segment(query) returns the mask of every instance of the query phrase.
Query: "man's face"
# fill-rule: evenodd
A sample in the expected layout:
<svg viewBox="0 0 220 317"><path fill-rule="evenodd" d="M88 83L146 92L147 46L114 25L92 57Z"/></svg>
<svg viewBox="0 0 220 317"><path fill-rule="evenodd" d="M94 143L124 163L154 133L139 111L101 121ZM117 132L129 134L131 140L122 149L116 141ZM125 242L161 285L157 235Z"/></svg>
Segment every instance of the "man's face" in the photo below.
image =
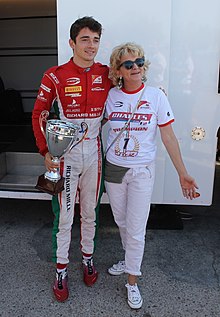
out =
<svg viewBox="0 0 220 317"><path fill-rule="evenodd" d="M79 33L77 37L76 38L76 43L74 43L74 41L70 39L69 42L70 46L74 51L74 57L73 59L75 63L79 66L83 67L87 67L92 65L94 61L94 59L98 51L100 40L99 34L95 32L96 33L92 32L89 28L83 28Z"/></svg>

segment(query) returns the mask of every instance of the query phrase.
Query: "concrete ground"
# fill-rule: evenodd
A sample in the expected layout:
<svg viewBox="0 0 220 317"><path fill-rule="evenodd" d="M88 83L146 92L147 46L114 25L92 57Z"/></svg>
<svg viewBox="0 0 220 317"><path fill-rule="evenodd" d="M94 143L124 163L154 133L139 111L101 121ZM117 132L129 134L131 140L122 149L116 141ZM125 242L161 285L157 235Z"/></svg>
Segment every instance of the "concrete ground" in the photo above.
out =
<svg viewBox="0 0 220 317"><path fill-rule="evenodd" d="M177 206L177 210L191 213L193 219L183 220L183 230L148 230L144 258L142 268L143 275L140 279L139 285L144 299L143 307L139 310L131 310L127 304L125 284L126 276L113 277L107 274L107 268L113 263L122 258L122 254L118 230L113 220L108 206L102 205L100 215L100 227L98 243L95 258L97 268L100 274L97 283L90 289L83 284L81 268L81 255L79 247L79 219L77 218L73 228L73 236L70 254L69 279L70 296L67 302L59 303L54 300L51 290L54 277L54 264L50 261L51 255L51 233L53 216L50 207L50 202L42 201L0 199L0 286L1 290L0 305L0 317L67 317L71 316L94 317L209 317L215 317L220 316L220 197L220 166L216 166L215 187L213 205L209 207L184 207Z"/></svg>

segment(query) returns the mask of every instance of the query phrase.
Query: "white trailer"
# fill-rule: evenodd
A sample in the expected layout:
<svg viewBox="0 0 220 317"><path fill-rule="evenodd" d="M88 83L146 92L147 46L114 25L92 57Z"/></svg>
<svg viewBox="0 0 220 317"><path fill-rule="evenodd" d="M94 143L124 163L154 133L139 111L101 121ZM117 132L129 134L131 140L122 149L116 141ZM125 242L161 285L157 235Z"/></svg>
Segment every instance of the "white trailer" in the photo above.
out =
<svg viewBox="0 0 220 317"><path fill-rule="evenodd" d="M194 176L199 186L200 197L190 202L182 197L177 174L163 146L158 133L158 147L156 165L156 178L152 200L154 204L203 205L211 205L212 201L215 166L217 131L220 124L220 83L219 72L220 50L220 25L219 20L220 4L219 0L204 1L194 0L139 0L136 4L132 1L121 0L120 2L113 0L109 4L99 0L92 1L86 0L79 2L68 0L57 0L58 60L59 64L66 62L73 54L68 44L70 27L73 21L86 15L91 16L101 22L104 28L99 51L96 60L108 64L112 48L117 45L129 41L135 42L143 47L147 58L151 63L148 75L148 84L153 86L164 87L175 115L174 130L179 142L183 158L189 173ZM50 199L50 196L33 190L19 191L3 188L0 183L0 197L9 197L43 199ZM39 164L42 172L43 166L40 159L36 162L35 167ZM104 127L104 141L107 131L108 127ZM101 202L108 202L105 194ZM36 181L38 168L34 169Z"/></svg>

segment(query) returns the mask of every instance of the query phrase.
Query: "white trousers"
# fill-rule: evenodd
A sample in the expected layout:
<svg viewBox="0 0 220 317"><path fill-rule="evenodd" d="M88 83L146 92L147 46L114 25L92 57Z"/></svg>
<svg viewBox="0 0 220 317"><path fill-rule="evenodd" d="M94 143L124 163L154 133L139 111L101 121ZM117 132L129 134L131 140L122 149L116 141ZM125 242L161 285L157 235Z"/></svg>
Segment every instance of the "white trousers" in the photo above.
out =
<svg viewBox="0 0 220 317"><path fill-rule="evenodd" d="M146 229L147 222L149 214L152 193L155 176L155 165L154 163L147 167L131 168L126 173L121 184L117 184L108 182L105 182L106 189L115 221L119 228L120 235L123 248L125 251L125 262L126 268L125 272L132 275L141 276L141 265L144 252Z"/></svg>
<svg viewBox="0 0 220 317"><path fill-rule="evenodd" d="M66 154L64 158L62 171L65 178L65 189L58 196L53 198L53 210L55 217L53 232L53 261L58 263L65 264L69 263L69 252L71 237L72 226L74 219L74 213L75 201L77 190L80 192L79 198L80 210L80 236L81 250L84 255L91 255L94 253L95 245L95 240L97 228L97 215L98 211L97 206L100 192L102 168L101 149L100 139L84 141L75 147L70 153Z"/></svg>

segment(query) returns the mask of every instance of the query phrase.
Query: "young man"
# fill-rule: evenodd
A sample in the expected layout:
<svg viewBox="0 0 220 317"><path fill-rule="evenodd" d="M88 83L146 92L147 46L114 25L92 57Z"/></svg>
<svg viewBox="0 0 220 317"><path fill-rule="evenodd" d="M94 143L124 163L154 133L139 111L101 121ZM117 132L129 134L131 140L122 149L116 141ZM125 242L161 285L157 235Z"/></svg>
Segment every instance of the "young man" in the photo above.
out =
<svg viewBox="0 0 220 317"><path fill-rule="evenodd" d="M109 71L107 66L93 62L99 47L102 28L101 24L91 17L84 17L75 21L70 28L70 37L69 44L73 51L73 57L65 64L51 68L45 72L42 80L32 116L33 129L39 151L45 158L46 169L50 171L57 167L48 150L46 142L39 125L39 116L43 110L50 110L55 101L57 101L57 114L60 119L80 125L84 121L88 126L88 133L85 139L64 156L61 163L61 173L65 178L65 189L58 195L52 198L53 211L55 216L53 232L53 247L54 255L53 260L57 263L56 278L53 288L54 295L58 301L64 301L68 298L67 269L69 250L71 239L71 229L74 217L74 209L76 194L79 190L80 213L81 219L81 244L84 281L86 285L91 286L96 282L98 275L93 262L93 255L95 244L97 211L101 183L102 165L102 159L100 135L100 129L106 97L111 86L111 82L108 78Z"/></svg>

